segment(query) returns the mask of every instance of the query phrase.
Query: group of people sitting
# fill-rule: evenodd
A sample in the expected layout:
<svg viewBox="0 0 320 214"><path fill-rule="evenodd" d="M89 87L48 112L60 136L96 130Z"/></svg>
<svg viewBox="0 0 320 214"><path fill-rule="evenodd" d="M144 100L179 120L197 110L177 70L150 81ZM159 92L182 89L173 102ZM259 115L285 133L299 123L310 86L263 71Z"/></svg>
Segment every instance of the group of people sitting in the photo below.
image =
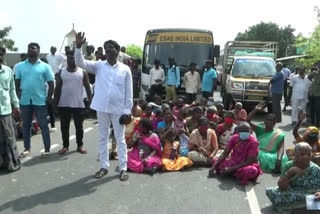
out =
<svg viewBox="0 0 320 214"><path fill-rule="evenodd" d="M284 148L285 136L284 132L275 127L276 119L274 114L266 114L263 124L254 124L252 120L255 114L265 108L264 104L258 104L248 115L240 102L234 104L234 107L229 110L225 110L223 104L219 103L214 105L213 98L201 98L199 102L195 102L190 105L185 104L183 99L179 98L175 105L171 102L162 103L160 97L155 97L154 102L147 103L143 100L135 100L132 112L131 121L126 127L125 135L128 148L128 167L130 171L139 173L146 172L152 175L158 171L178 171L192 166L197 167L209 167L208 178L218 175L235 177L243 185L247 185L249 181L255 182L262 172L281 173L278 187L265 190L268 196L277 209L287 208L296 202L302 203L302 195L317 191L320 186L320 168L318 168L320 147L318 140L319 130L315 127L309 127L302 137L297 132L306 116L303 112L299 116L299 121L293 132L296 139L295 147L287 149L287 156ZM114 146L111 154L116 159L116 151ZM289 170L300 166L301 170ZM291 197L292 194L297 194L297 197ZM306 177L313 176L311 180Z"/></svg>

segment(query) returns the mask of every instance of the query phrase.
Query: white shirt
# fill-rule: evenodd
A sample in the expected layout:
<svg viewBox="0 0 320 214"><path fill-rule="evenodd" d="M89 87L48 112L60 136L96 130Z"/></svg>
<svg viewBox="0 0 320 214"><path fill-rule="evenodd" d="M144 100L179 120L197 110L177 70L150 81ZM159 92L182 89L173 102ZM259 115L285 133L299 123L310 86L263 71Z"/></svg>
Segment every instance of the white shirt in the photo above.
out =
<svg viewBox="0 0 320 214"><path fill-rule="evenodd" d="M291 78L291 82L293 89L293 91L292 98L297 99L307 99L308 95L308 92L309 88L312 84L312 82L305 76L303 80L299 75L296 75Z"/></svg>
<svg viewBox="0 0 320 214"><path fill-rule="evenodd" d="M156 69L154 66L150 71L150 85L158 85L163 83L165 79L165 73L164 71L160 66L159 69ZM159 83L154 80L156 80L159 79L163 82Z"/></svg>
<svg viewBox="0 0 320 214"><path fill-rule="evenodd" d="M97 111L114 114L130 114L133 103L133 94L132 77L130 69L128 66L118 61L115 65L111 66L106 60L102 61L88 61L84 59L81 49L75 49L75 61L77 66L91 73L95 73L96 77L95 86L93 99L90 107Z"/></svg>
<svg viewBox="0 0 320 214"><path fill-rule="evenodd" d="M49 53L46 58L48 62L48 63L51 67L53 72L54 72L54 74L58 73L61 69L63 65L66 60L66 57L61 54L57 54L53 55L50 53Z"/></svg>
<svg viewBox="0 0 320 214"><path fill-rule="evenodd" d="M186 93L190 93L193 94L197 93L198 89L201 88L201 81L199 73L196 70L192 75L191 71L187 71L189 72L185 73L183 83L184 84L186 89Z"/></svg>

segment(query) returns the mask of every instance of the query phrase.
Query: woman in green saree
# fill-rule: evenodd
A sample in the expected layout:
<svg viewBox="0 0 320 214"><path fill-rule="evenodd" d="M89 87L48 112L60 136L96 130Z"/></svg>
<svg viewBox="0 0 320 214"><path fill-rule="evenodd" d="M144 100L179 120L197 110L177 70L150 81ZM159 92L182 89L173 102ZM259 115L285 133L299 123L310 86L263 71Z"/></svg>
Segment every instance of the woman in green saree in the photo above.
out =
<svg viewBox="0 0 320 214"><path fill-rule="evenodd" d="M320 190L320 167L311 161L312 155L312 149L310 145L306 142L302 142L295 145L295 160L287 162L283 168L281 174L277 187L270 187L266 188L266 194L272 203L272 204L276 210L281 212L290 211L294 209L302 208L306 206L306 196L314 193Z"/></svg>
<svg viewBox="0 0 320 214"><path fill-rule="evenodd" d="M261 168L265 171L280 172L282 166L289 160L287 156L284 156L284 142L285 136L284 132L279 129L275 129L276 119L274 114L267 114L264 121L264 125L260 124L261 125L256 125L251 122L252 119L257 112L263 110L266 104L260 103L251 111L246 120L250 123L252 129L256 134L256 136L259 142L259 153L258 158Z"/></svg>

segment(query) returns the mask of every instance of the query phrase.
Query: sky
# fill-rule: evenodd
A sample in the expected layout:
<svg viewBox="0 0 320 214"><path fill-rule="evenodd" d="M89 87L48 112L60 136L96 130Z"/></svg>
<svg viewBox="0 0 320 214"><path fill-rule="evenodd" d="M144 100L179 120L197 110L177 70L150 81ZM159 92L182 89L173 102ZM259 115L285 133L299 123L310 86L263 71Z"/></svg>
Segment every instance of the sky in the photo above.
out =
<svg viewBox="0 0 320 214"><path fill-rule="evenodd" d="M222 47L226 42L234 39L238 32L243 32L250 26L263 22L275 22L281 27L289 25L296 29L295 34L301 33L305 36L309 36L317 23L317 17L313 7L320 4L320 0L306 0L302 1L284 0L218 0L135 0L88 0L84 1L80 0L0 0L1 9L0 16L0 29L6 26L13 26L8 38L13 39L20 52L26 52L28 42L38 42L41 47L41 52L49 52L50 46L56 46L60 51L65 35L72 30L72 23L75 23L75 30L85 32L88 43L97 47L102 45L104 41L111 39L116 40L122 47L131 44L143 45L145 34L149 29L166 28L198 28L212 30L214 37L214 42Z"/></svg>

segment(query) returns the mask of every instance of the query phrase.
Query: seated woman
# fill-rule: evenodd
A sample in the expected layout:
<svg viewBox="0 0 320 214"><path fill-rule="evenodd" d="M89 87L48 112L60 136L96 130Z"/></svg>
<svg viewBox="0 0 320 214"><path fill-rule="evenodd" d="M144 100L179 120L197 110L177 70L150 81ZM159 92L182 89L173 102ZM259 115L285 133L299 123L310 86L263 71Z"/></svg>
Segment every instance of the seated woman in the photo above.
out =
<svg viewBox="0 0 320 214"><path fill-rule="evenodd" d="M193 162L196 166L211 166L212 160L212 159L216 154L218 150L218 146L217 139L215 132L215 131L209 128L209 120L205 117L201 117L199 123L199 127L192 132L190 136L189 145L189 151L188 156Z"/></svg>
<svg viewBox="0 0 320 214"><path fill-rule="evenodd" d="M152 122L153 130L155 130L156 132L159 122L163 121L163 117L161 108L160 108L158 109L157 109L155 113L155 117Z"/></svg>
<svg viewBox="0 0 320 214"><path fill-rule="evenodd" d="M312 150L312 161L317 164L319 165L320 163L320 142L318 138L319 134L319 129L313 126L308 127L305 132L302 136L298 134L298 131L300 127L306 116L305 112L300 112L298 116L298 122L294 128L293 133L294 136L296 141L293 143L306 142L311 146ZM287 153L289 158L294 161L294 154L293 149L292 147L287 149Z"/></svg>
<svg viewBox="0 0 320 214"><path fill-rule="evenodd" d="M174 129L175 133L179 140L179 145L180 155L183 156L187 157L188 156L189 148L188 150L189 134L190 136L188 129L186 125L186 119L185 121L186 113L186 109L182 108L179 111L178 115L179 116L175 117L174 124Z"/></svg>
<svg viewBox="0 0 320 214"><path fill-rule="evenodd" d="M183 98L179 97L181 98L178 98L178 99L175 106L173 108L173 113L175 117L178 117L179 110L184 108L188 107L185 103Z"/></svg>
<svg viewBox="0 0 320 214"><path fill-rule="evenodd" d="M233 123L234 119L234 114L232 111L229 111L225 112L224 122L216 127L216 131L219 145L219 148L223 150L226 146L228 142L234 133L237 126Z"/></svg>
<svg viewBox="0 0 320 214"><path fill-rule="evenodd" d="M128 118L127 125L125 125L125 139L126 143L128 143L130 142L132 137L134 134L138 129L140 118L138 117L136 118L132 116L130 117L132 118ZM118 158L117 151L116 140L114 135L112 135L112 143L111 150L109 158L112 160L113 159L117 160Z"/></svg>
<svg viewBox="0 0 320 214"><path fill-rule="evenodd" d="M149 104L147 104L142 108L144 112L141 116L141 118L146 118L152 120L156 117L155 116L153 112L152 105L148 103Z"/></svg>
<svg viewBox="0 0 320 214"><path fill-rule="evenodd" d="M283 168L281 174L277 187L270 187L266 188L266 194L272 203L275 209L281 212L284 211L289 211L293 209L304 207L306 206L306 195L313 194L319 189L320 185L320 167L311 161L311 155L312 149L310 145L305 142L300 142L295 147L295 160L287 162Z"/></svg>
<svg viewBox="0 0 320 214"><path fill-rule="evenodd" d="M158 124L158 132L161 138L161 142L163 146L162 162L163 168L161 168L165 171L177 171L193 165L193 162L187 157L183 157L179 156L179 143L180 142L176 141L176 137L174 129L174 119L172 111L170 109L166 109L163 114L164 114L164 121L163 121Z"/></svg>
<svg viewBox="0 0 320 214"><path fill-rule="evenodd" d="M188 129L191 134L193 130L197 128L198 128L199 124L199 120L203 115L203 110L202 108L197 106L197 107L194 108L192 112L192 116L187 118L186 120L186 124Z"/></svg>
<svg viewBox="0 0 320 214"><path fill-rule="evenodd" d="M218 103L216 106L217 110L217 114L220 118L224 118L225 117L225 113L224 106L222 103ZM223 122L222 120L221 122Z"/></svg>
<svg viewBox="0 0 320 214"><path fill-rule="evenodd" d="M250 134L250 125L246 122L242 122L239 126L239 133L232 136L225 149L221 156L213 159L213 164L209 172L210 177L214 176L215 174L220 175L231 175L235 177L239 180L242 185L247 185L249 180L256 181L259 175L262 174L257 158L259 152L258 148L259 144L256 138ZM230 158L228 158L230 153L231 153Z"/></svg>
<svg viewBox="0 0 320 214"><path fill-rule="evenodd" d="M271 171L275 173L280 172L282 166L288 161L288 157L284 155L284 144L285 134L279 129L275 129L276 119L274 114L267 114L264 121L264 125L256 125L250 122L257 112L262 110L266 107L264 103L260 103L251 111L246 120L250 123L252 129L256 134L256 136L259 142L259 154L258 159L262 170Z"/></svg>
<svg viewBox="0 0 320 214"><path fill-rule="evenodd" d="M212 107L208 107L206 116L208 119L210 124L210 128L215 129L216 129L216 128L222 119L216 114L217 112L216 107L214 106L210 106Z"/></svg>
<svg viewBox="0 0 320 214"><path fill-rule="evenodd" d="M234 124L238 125L242 122L246 121L247 117L247 113L245 109L242 108L242 104L241 102L237 102L235 105L235 109L233 111L235 116L234 123Z"/></svg>
<svg viewBox="0 0 320 214"><path fill-rule="evenodd" d="M133 135L128 145L128 149L132 148L132 151L128 152L128 161L127 163L128 167L131 171L139 173L144 172L150 173L152 175L160 168L161 164L161 151L160 140L158 136L151 130L153 130L152 125L152 121L148 119L141 119L139 124L139 128L137 132Z"/></svg>

